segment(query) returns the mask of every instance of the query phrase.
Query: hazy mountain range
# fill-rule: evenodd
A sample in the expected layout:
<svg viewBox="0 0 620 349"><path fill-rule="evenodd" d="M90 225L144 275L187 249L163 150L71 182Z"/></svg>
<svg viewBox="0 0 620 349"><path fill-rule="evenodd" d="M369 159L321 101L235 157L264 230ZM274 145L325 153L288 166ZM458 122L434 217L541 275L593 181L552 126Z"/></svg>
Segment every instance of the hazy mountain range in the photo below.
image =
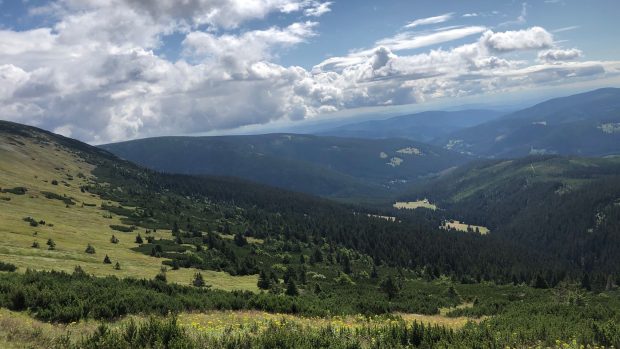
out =
<svg viewBox="0 0 620 349"><path fill-rule="evenodd" d="M320 131L319 135L277 134L239 136L191 137L160 137L103 145L101 147L123 158L160 171L174 173L234 176L287 189L336 198L385 198L399 193L410 184L477 158L506 158L545 154L600 156L620 153L620 89L606 88L589 92L551 100L505 115L501 112L489 110L431 111L379 120L359 122Z"/></svg>
<svg viewBox="0 0 620 349"><path fill-rule="evenodd" d="M466 162L469 157L439 147L405 139L368 139L289 134L269 134L265 135L201 137L160 137L105 145L101 147L123 158L160 171L175 173L221 175L234 176L288 189L332 197L383 196L395 188L429 175Z"/></svg>

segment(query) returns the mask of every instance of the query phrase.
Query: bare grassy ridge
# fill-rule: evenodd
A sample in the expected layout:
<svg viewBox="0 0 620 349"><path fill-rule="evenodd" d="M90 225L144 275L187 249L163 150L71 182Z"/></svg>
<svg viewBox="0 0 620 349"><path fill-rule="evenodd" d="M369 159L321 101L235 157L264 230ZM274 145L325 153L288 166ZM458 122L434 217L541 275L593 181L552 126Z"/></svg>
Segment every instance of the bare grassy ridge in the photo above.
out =
<svg viewBox="0 0 620 349"><path fill-rule="evenodd" d="M104 201L96 195L81 191L80 187L89 183L93 178L93 166L85 162L75 154L59 145L39 139L0 134L0 188L4 190L23 186L27 191L22 195L5 192L1 194L0 207L0 260L14 264L23 272L28 268L38 270L58 270L71 271L79 264L86 272L97 276L114 275L119 277L152 278L160 271L162 260L130 250L135 246L135 236L139 231L144 235L144 229L139 227L132 234L114 230L109 226L122 225L118 216L101 209L103 204L117 206L116 202ZM256 291L257 276L231 276L227 272L201 271L207 283L216 288L227 290L235 289ZM189 284L197 270L189 268L167 271L168 281L182 284ZM152 234L158 238L171 238L171 232L161 230ZM36 222L45 221L45 223L34 226L23 220L31 216ZM47 239L52 239L56 245L55 250L48 250ZM84 253L88 243L96 249L94 254ZM111 257L112 265L103 263L104 255ZM120 242L113 244L110 240L114 234ZM122 266L120 270L113 269L116 262ZM32 248L34 242L39 244L38 248ZM67 204L69 199L76 204Z"/></svg>

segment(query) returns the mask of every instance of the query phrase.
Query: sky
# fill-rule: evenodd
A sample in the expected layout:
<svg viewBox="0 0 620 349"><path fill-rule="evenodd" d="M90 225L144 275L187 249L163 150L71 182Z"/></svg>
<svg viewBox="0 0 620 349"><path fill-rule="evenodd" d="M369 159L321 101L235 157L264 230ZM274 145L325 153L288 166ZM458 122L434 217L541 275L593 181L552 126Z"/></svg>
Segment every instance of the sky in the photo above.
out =
<svg viewBox="0 0 620 349"><path fill-rule="evenodd" d="M155 136L206 133L285 123L292 124L376 112L462 104L470 100L489 103L555 95L562 91L583 91L599 87L620 86L620 29L616 18L620 11L620 0L441 1L291 0L0 0L0 118L36 126L95 144Z"/></svg>

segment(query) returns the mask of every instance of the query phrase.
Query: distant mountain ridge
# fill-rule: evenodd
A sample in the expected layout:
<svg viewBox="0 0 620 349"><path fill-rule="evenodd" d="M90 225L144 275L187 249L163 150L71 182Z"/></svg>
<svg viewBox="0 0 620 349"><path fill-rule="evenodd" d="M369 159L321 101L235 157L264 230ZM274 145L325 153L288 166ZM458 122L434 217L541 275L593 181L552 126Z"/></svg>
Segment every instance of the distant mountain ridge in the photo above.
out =
<svg viewBox="0 0 620 349"><path fill-rule="evenodd" d="M532 155L553 154L587 156L600 156L620 154L620 88L603 88L592 91L553 99L510 113L490 110L478 109L455 111L430 111L378 120L374 120L352 123L317 132L315 134L373 139L398 137L410 139L431 144L472 156L487 158L511 158Z"/></svg>
<svg viewBox="0 0 620 349"><path fill-rule="evenodd" d="M423 142L428 142L447 135L455 131L460 129L477 125L497 118L505 114L504 112L480 109L468 109L470 110L450 111L428 111L407 115L398 116L382 120L375 120L353 123L318 132L315 134L322 135L348 137L371 138L405 138Z"/></svg>
<svg viewBox="0 0 620 349"><path fill-rule="evenodd" d="M221 175L233 176L279 187L318 195L342 198L384 196L400 183L409 182L467 162L469 157L437 147L405 139L363 139L290 134L269 134L265 135L200 137L160 137L103 145L101 147L123 158L160 171L175 173Z"/></svg>
<svg viewBox="0 0 620 349"><path fill-rule="evenodd" d="M550 100L479 125L458 130L431 143L466 154L485 157L506 158L540 154L552 154L590 156L602 156L620 153L620 88L604 88L588 92Z"/></svg>
<svg viewBox="0 0 620 349"><path fill-rule="evenodd" d="M339 135L335 136L285 133L239 136L193 137L161 137L104 145L100 147L123 158L160 171L186 174L234 176L281 188L334 198L389 198L410 183L423 179L478 158L513 158L531 155L553 155L600 156L620 154L620 88L606 88L561 98L553 99L507 115L492 110L433 111L341 126L324 132Z"/></svg>

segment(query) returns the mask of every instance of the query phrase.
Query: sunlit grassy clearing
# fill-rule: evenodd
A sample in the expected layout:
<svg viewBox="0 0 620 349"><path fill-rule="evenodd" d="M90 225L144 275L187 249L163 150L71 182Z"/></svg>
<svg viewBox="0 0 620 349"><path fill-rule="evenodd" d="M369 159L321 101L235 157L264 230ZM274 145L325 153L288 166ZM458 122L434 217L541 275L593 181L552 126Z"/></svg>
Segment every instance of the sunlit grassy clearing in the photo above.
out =
<svg viewBox="0 0 620 349"><path fill-rule="evenodd" d="M410 209L425 208L433 210L437 210L437 206L429 202L427 198L422 200L406 202L397 202L393 204L393 208L394 207L398 209Z"/></svg>
<svg viewBox="0 0 620 349"><path fill-rule="evenodd" d="M448 317L444 315L427 315L398 313L393 315L368 317L360 315L325 317L303 317L287 314L276 314L257 311L227 311L225 312L190 313L179 314L178 320L182 325L208 333L216 335L223 333L226 329L231 327L240 330L257 327L264 328L273 322L280 324L286 322L291 322L308 328L321 328L329 326L336 328L346 328L351 329L369 326L382 326L402 320L409 322L417 321L426 324L446 326L455 329L461 328L469 321L479 321L464 317Z"/></svg>
<svg viewBox="0 0 620 349"><path fill-rule="evenodd" d="M451 221L445 221L441 227L441 228L446 229L453 229L459 231L467 232L469 227L474 233L478 228L479 233L483 235L487 235L490 231L487 227L475 225L471 225L455 220Z"/></svg>
<svg viewBox="0 0 620 349"><path fill-rule="evenodd" d="M68 335L74 341L80 339L83 335L94 332L99 324L97 321L82 321L78 324L71 324L67 325L46 323L32 318L23 312L14 312L6 309L0 308L0 348L12 349L31 348L49 348L54 346L62 336Z"/></svg>
<svg viewBox="0 0 620 349"><path fill-rule="evenodd" d="M274 314L257 311L227 311L225 312L193 313L183 313L178 315L178 323L189 332L196 335L219 336L232 329L237 333L248 332L260 332L272 325L278 326L287 323L293 323L306 328L317 329L330 326L336 329L351 329L367 327L378 327L392 324L401 321L411 322L416 321L428 324L445 326L455 329L461 328L469 321L475 321L464 317L451 318L441 315L398 314L394 316L383 316L365 317L360 315L354 316L323 318L307 318L285 314ZM25 313L0 309L0 347L9 349L16 348L49 348L50 344L57 343L63 336L67 336L73 341L80 340L83 336L93 333L99 325L99 321L89 320L68 324L50 324L32 318ZM146 321L146 317L140 316L129 316L117 321L106 323L112 328L117 328L126 324L131 320L138 322Z"/></svg>
<svg viewBox="0 0 620 349"><path fill-rule="evenodd" d="M247 242L253 244L263 244L265 240L261 239L252 237L246 237ZM222 238L230 240L234 240L234 235L230 234L219 234Z"/></svg>
<svg viewBox="0 0 620 349"><path fill-rule="evenodd" d="M470 302L465 302L467 303L463 303L454 307L448 307L440 308L439 311L439 315L441 316L445 316L452 311L459 309L464 309L473 308L474 304Z"/></svg>
<svg viewBox="0 0 620 349"><path fill-rule="evenodd" d="M162 260L130 250L135 245L135 236L139 231L144 235L144 229L138 228L136 232L126 233L113 230L108 226L121 223L119 217L105 218L110 213L101 209L102 203L119 205L113 202L104 202L96 195L81 192L80 187L91 180L93 167L65 149L46 144L37 144L31 139L1 137L0 142L0 188L7 189L21 186L29 189L25 196L2 192L1 197L11 200L0 200L0 260L15 264L22 273L25 269L71 271L79 264L86 272L97 276L114 275L120 277L153 278L160 270ZM256 291L257 276L232 277L229 273L210 271L200 271L208 284L220 289L231 290L235 289ZM197 270L183 268L167 273L168 281L188 285ZM44 198L44 190L72 198L76 204L68 206L60 200ZM33 227L22 219L31 216L37 221L44 220L46 224ZM170 230L153 233L156 238L171 238ZM52 251L47 249L47 239L53 239L57 247ZM89 243L95 248L96 254L88 254L84 251ZM112 265L103 263L104 255L111 257ZM110 240L113 234L119 239L119 244L113 244ZM120 270L113 269L116 262L122 266ZM34 241L39 243L39 248L32 247ZM24 143L18 146L11 143L16 141ZM57 181L57 185L52 184L53 179Z"/></svg>
<svg viewBox="0 0 620 349"><path fill-rule="evenodd" d="M369 214L366 216L371 217L383 219L389 221L396 221L396 217L392 216L388 216L372 214Z"/></svg>

